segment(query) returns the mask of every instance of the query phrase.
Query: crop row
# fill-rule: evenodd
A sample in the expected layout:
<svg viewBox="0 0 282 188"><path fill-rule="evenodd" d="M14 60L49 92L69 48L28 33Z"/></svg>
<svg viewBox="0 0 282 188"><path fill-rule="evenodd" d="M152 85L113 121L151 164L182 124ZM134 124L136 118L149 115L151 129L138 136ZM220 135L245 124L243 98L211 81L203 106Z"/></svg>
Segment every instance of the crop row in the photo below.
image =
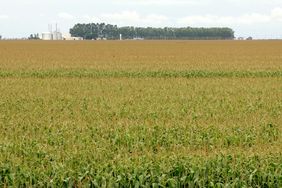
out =
<svg viewBox="0 0 282 188"><path fill-rule="evenodd" d="M253 78L276 77L282 77L282 71L205 71L201 70L199 71L195 70L195 71L191 70L187 71L110 71L92 70L88 70L58 70L26 71L0 71L0 78L122 78L120 77L129 78L147 78L145 77L154 78L221 78L219 77L228 78Z"/></svg>
<svg viewBox="0 0 282 188"><path fill-rule="evenodd" d="M35 187L227 187L282 187L282 160L281 156L270 156L267 158L256 156L248 157L227 155L217 155L216 157L210 158L172 157L164 161L150 160L144 158L139 161L129 160L125 163L121 163L117 161L110 164L94 164L89 161L87 166L81 165L77 165L75 169L70 169L66 172L58 166L54 166L41 172L35 168L31 172L28 167L22 166L12 167L10 162L4 164L0 164L0 186L5 187L11 186L24 187L34 186ZM43 163L40 165L47 165Z"/></svg>

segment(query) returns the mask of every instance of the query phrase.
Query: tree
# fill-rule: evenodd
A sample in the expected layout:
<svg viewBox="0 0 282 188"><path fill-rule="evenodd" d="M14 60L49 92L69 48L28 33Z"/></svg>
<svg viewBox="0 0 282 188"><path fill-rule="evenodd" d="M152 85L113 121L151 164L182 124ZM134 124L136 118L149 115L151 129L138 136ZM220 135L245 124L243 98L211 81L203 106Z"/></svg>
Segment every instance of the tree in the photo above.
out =
<svg viewBox="0 0 282 188"><path fill-rule="evenodd" d="M30 40L38 40L39 38L39 34L38 33L36 34L32 34L27 38Z"/></svg>
<svg viewBox="0 0 282 188"><path fill-rule="evenodd" d="M126 39L142 38L150 40L150 39L167 40L172 40L176 39L185 40L194 40L198 39L205 40L211 40L234 39L234 31L230 28L194 28L190 27L172 28L167 27L163 28L146 27L148 28L128 26L124 27L118 27L114 25L102 23L91 23L87 24L76 24L73 28L69 29L71 34L76 37L82 37L85 39L89 39L106 38L114 40L119 40L119 34L122 34L123 38Z"/></svg>

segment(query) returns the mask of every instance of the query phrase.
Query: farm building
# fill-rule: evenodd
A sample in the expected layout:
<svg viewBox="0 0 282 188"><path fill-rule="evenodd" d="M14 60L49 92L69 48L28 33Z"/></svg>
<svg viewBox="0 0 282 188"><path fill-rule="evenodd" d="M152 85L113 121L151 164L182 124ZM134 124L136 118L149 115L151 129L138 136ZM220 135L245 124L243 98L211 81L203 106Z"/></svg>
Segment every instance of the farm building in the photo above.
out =
<svg viewBox="0 0 282 188"><path fill-rule="evenodd" d="M54 32L52 29L52 25L48 25L48 27L49 31L47 32L43 32L41 36L41 39L44 40L63 40L63 36L61 32L58 29L57 25L56 23L56 28Z"/></svg>
<svg viewBox="0 0 282 188"><path fill-rule="evenodd" d="M68 33L65 33L67 34L63 34L62 39L65 40L83 40L83 38L81 37L74 37L70 35L72 34Z"/></svg>
<svg viewBox="0 0 282 188"><path fill-rule="evenodd" d="M46 32L42 33L42 35L41 39L44 40L63 40L62 33L58 32L59 31L56 31L52 32Z"/></svg>

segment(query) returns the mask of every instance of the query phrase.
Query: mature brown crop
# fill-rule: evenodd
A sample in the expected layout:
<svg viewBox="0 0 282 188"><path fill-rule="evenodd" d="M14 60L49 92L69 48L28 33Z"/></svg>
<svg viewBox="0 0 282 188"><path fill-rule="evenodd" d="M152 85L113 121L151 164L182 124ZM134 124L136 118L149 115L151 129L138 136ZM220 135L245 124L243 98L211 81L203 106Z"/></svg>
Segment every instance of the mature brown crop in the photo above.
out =
<svg viewBox="0 0 282 188"><path fill-rule="evenodd" d="M182 41L172 41L168 42L164 41L112 41L94 42L90 41L86 42L36 42L32 41L22 42L12 41L10 42L1 42L0 47L1 51L0 64L2 70L32 70L75 69L116 70L152 71L155 70L175 70L179 71L188 70L215 70L232 71L236 70L255 71L277 71L282 69L282 42L278 41Z"/></svg>
<svg viewBox="0 0 282 188"><path fill-rule="evenodd" d="M101 187L147 187L208 187L221 186L282 187L282 42L278 41L112 41L54 42L30 41L9 41L0 43L0 186L25 186L82 187L86 186Z"/></svg>

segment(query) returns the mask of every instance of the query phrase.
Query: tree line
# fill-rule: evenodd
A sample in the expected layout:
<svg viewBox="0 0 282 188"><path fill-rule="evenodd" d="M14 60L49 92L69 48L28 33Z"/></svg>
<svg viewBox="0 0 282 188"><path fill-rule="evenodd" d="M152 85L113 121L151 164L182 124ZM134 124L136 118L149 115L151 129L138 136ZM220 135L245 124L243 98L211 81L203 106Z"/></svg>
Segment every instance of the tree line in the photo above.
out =
<svg viewBox="0 0 282 188"><path fill-rule="evenodd" d="M73 26L70 30L70 34L75 37L82 37L87 40L97 39L100 38L104 38L112 40L116 40L120 38L120 33L123 39L136 39L159 40L179 40L177 39L184 40L198 40L196 39L207 40L234 39L234 31L230 28L225 27L223 28L213 27L215 28L203 28L183 27L179 28L169 27L160 28L146 27L135 27L131 26L123 27L119 27L116 25L107 24L103 23L90 23L86 24L77 24Z"/></svg>

